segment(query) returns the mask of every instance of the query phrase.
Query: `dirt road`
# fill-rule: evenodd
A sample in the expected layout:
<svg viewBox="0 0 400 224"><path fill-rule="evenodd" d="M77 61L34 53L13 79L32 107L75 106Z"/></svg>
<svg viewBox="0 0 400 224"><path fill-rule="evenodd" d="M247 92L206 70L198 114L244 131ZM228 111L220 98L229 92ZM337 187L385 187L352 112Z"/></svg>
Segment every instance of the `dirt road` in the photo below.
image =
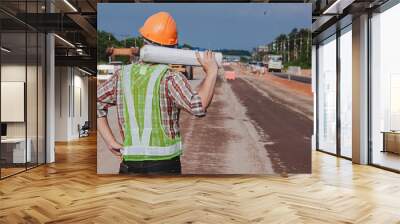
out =
<svg viewBox="0 0 400 224"><path fill-rule="evenodd" d="M277 86L272 83L264 84L262 80L244 74L236 68L232 68L238 73L238 79L231 81L218 80L216 91L213 102L209 109L207 116L203 118L193 118L184 113L181 122L185 151L182 161L183 173L211 174L256 173L305 173L311 171L311 142L310 138L312 133L312 99L308 96L303 96L281 86ZM201 77L199 72L195 76L196 80L191 83L195 86Z"/></svg>
<svg viewBox="0 0 400 224"><path fill-rule="evenodd" d="M217 85L213 101L207 112L207 117L195 118L183 112L181 118L181 129L184 145L184 153L182 157L182 174L255 174L266 173L271 174L275 173L273 169L269 154L264 148L262 140L256 128L246 115L245 107L239 103L238 99L232 91L229 84L219 78ZM194 86L198 84L201 76L197 74L192 82Z"/></svg>
<svg viewBox="0 0 400 224"><path fill-rule="evenodd" d="M268 152L273 163L274 172L293 173L302 173L311 171L311 149L312 121L300 114L291 110L281 103L276 101L258 89L254 88L252 84L244 78L240 78L230 83L233 89L240 101L247 109L246 115L259 127L259 134L266 140L265 148Z"/></svg>

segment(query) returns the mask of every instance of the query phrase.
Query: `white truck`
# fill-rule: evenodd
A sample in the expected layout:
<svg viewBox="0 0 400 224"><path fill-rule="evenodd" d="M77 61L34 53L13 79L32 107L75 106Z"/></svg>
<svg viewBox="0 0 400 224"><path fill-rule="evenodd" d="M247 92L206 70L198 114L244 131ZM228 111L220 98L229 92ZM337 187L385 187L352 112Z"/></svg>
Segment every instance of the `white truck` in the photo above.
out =
<svg viewBox="0 0 400 224"><path fill-rule="evenodd" d="M268 55L268 63L267 61L268 67L268 71L274 71L281 72L283 68L282 59L282 55Z"/></svg>

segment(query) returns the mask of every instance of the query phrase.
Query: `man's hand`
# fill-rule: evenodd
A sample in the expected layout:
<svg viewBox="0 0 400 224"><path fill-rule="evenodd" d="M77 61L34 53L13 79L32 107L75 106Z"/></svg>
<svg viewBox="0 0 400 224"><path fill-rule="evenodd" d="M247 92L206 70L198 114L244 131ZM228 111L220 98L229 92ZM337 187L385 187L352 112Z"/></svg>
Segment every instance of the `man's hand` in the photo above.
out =
<svg viewBox="0 0 400 224"><path fill-rule="evenodd" d="M111 142L113 143L107 145L109 150L115 155L121 157L122 155L120 151L123 147L122 145L117 142L113 141L115 142Z"/></svg>
<svg viewBox="0 0 400 224"><path fill-rule="evenodd" d="M195 51L196 57L197 59L203 68L207 75L212 74L217 74L218 68L218 66L215 58L215 54L211 51L207 50L208 51L205 51L202 58L200 56L199 52Z"/></svg>
<svg viewBox="0 0 400 224"><path fill-rule="evenodd" d="M197 59L202 66L206 74L206 76L200 85L198 91L198 93L201 99L203 109L205 112L210 103L212 99L214 93L214 89L216 81L218 70L218 66L215 57L214 53L210 51L205 51L202 59L197 51L196 54Z"/></svg>
<svg viewBox="0 0 400 224"><path fill-rule="evenodd" d="M119 157L123 156L122 155L120 151L123 147L122 145L117 142L111 130L106 117L100 117L98 118L97 119L97 128L100 134L103 138L107 147L110 151L110 152Z"/></svg>

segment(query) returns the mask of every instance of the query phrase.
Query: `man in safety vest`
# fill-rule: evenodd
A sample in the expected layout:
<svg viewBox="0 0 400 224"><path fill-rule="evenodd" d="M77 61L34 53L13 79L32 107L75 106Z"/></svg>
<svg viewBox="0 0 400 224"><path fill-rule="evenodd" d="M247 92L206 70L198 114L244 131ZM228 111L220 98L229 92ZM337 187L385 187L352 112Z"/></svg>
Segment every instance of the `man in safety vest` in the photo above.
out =
<svg viewBox="0 0 400 224"><path fill-rule="evenodd" d="M166 174L181 173L180 157L182 153L182 146L179 127L179 115L181 108L195 116L203 116L213 97L218 68L213 51L207 51L202 58L196 54L198 60L206 74L197 91L193 90L185 76L178 72L171 70L167 65L159 64L136 63L124 66L109 79L98 87L97 93L98 129L108 148L113 154L122 158L120 173L129 173ZM139 31L146 44L168 47L176 47L178 43L178 36L176 24L171 15L165 12L159 12L149 17ZM107 119L107 110L112 106L116 106L119 126L123 137L123 144L117 142L109 126Z"/></svg>

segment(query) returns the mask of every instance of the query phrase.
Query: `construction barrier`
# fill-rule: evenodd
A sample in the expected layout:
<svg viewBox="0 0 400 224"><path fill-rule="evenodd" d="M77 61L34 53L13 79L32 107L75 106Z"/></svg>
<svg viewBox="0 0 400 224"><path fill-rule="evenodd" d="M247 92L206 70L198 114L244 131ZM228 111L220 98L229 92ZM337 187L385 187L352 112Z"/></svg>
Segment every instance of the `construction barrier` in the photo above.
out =
<svg viewBox="0 0 400 224"><path fill-rule="evenodd" d="M228 80L235 80L236 78L236 73L233 71L225 71L225 78Z"/></svg>
<svg viewBox="0 0 400 224"><path fill-rule="evenodd" d="M301 76L301 67L297 66L289 66L287 72L290 76L291 75Z"/></svg>

